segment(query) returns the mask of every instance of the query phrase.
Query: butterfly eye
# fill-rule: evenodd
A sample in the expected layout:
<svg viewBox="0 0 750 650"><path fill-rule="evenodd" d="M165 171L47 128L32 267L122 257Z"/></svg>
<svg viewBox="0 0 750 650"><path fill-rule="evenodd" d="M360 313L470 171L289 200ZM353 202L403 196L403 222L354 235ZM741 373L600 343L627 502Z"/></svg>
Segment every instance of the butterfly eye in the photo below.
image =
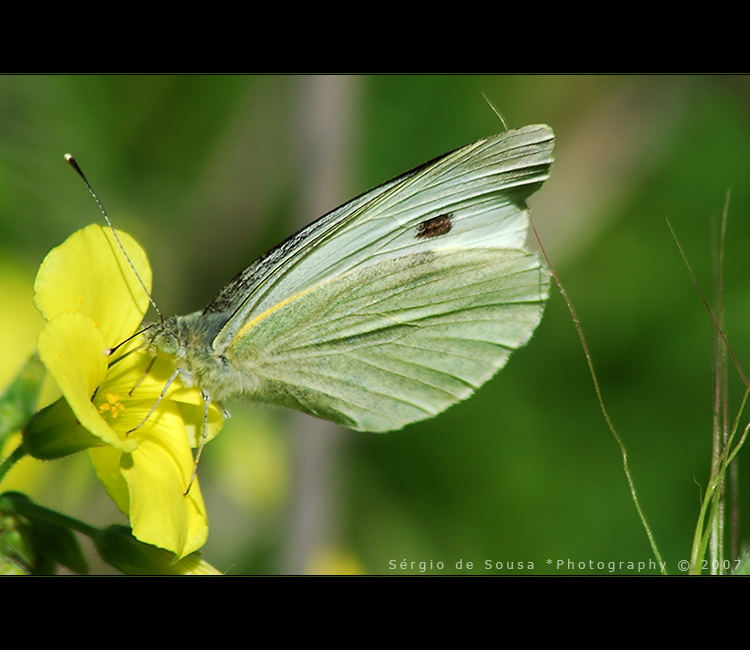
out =
<svg viewBox="0 0 750 650"><path fill-rule="evenodd" d="M433 238L448 233L452 228L452 221L453 213L445 213L421 222L418 227L416 238L421 239Z"/></svg>

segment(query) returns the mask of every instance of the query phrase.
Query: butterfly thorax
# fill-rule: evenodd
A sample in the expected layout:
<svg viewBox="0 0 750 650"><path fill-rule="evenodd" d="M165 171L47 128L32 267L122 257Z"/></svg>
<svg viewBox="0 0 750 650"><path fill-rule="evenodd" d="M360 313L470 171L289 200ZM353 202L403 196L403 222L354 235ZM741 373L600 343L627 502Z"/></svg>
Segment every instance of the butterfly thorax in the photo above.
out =
<svg viewBox="0 0 750 650"><path fill-rule="evenodd" d="M175 367L179 370L181 379L186 386L197 386L216 400L222 400L241 393L252 394L257 388L257 383L246 369L233 368L228 358L214 349L213 342L217 334L226 321L226 316L221 314L206 315L200 311L186 316L171 316L158 323L152 324L144 334L158 353L171 357Z"/></svg>

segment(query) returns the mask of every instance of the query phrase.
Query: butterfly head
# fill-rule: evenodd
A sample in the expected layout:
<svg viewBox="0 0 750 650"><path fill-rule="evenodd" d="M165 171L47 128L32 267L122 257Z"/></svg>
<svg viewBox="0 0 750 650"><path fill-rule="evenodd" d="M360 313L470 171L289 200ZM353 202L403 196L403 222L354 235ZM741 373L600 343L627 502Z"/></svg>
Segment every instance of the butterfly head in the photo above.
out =
<svg viewBox="0 0 750 650"><path fill-rule="evenodd" d="M182 329L178 320L175 316L165 318L160 322L151 324L144 333L150 344L159 351L169 355L178 357L184 354L183 336Z"/></svg>

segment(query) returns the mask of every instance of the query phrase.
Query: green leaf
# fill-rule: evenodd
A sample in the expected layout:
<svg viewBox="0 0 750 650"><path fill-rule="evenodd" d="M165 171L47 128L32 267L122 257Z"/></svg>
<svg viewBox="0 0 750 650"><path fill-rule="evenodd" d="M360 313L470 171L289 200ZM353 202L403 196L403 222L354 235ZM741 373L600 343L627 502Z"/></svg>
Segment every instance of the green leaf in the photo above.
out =
<svg viewBox="0 0 750 650"><path fill-rule="evenodd" d="M33 457L43 460L50 460L66 456L91 447L102 445L102 440L90 433L80 425L65 399L61 399L37 413L27 424L23 430L23 442L26 452Z"/></svg>
<svg viewBox="0 0 750 650"><path fill-rule="evenodd" d="M45 509L37 507L26 495L15 492L8 492L0 496L0 552L2 556L1 564L12 573L51 574L56 572L57 565L63 566L76 573L83 574L88 573L88 566L73 531L69 527L46 520ZM40 516L34 514L38 511Z"/></svg>
<svg viewBox="0 0 750 650"><path fill-rule="evenodd" d="M70 529L39 521L32 521L32 528L33 543L40 557L47 561L61 565L78 574L88 574L88 565L84 557L77 539Z"/></svg>
<svg viewBox="0 0 750 650"><path fill-rule="evenodd" d="M175 554L152 545L141 542L133 537L129 528L121 525L112 525L98 532L94 539L96 547L102 559L127 574L138 575L180 575L191 574L196 575L219 574L219 572L201 559L200 553L193 553L177 562Z"/></svg>
<svg viewBox="0 0 750 650"><path fill-rule="evenodd" d="M30 526L27 520L12 512L6 512L0 502L0 575L27 575L31 573L36 561L30 534Z"/></svg>
<svg viewBox="0 0 750 650"><path fill-rule="evenodd" d="M16 377L0 397L0 439L12 432L20 430L36 410L39 397L46 370L38 356L34 354L29 359Z"/></svg>

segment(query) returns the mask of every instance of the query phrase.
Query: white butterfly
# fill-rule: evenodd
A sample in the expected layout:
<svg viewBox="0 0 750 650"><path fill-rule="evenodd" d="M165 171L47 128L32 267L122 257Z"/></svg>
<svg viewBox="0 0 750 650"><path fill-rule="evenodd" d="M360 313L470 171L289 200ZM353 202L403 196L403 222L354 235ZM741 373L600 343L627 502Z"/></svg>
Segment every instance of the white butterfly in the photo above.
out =
<svg viewBox="0 0 750 650"><path fill-rule="evenodd" d="M160 351L171 355L185 383L201 387L206 402L242 395L254 400L290 407L363 431L390 431L435 415L470 395L504 365L512 351L526 343L540 319L548 294L549 276L536 255L524 249L529 219L525 201L548 176L555 135L548 126L535 125L500 134L447 153L389 181L316 220L261 257L227 284L203 311L169 318L153 326L146 334Z"/></svg>

